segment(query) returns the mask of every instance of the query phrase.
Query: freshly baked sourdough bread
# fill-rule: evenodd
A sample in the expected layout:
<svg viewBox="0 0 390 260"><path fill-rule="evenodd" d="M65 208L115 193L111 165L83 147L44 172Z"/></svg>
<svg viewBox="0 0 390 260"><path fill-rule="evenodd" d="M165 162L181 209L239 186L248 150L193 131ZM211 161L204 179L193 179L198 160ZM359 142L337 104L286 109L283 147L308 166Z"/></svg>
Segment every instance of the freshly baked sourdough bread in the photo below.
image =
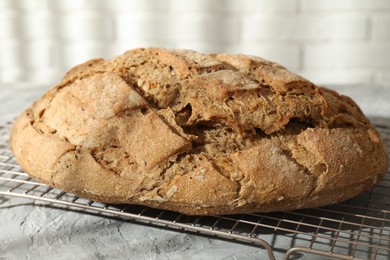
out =
<svg viewBox="0 0 390 260"><path fill-rule="evenodd" d="M352 100L331 90L319 87L275 63L256 57L241 55L215 54L209 55L187 50L175 50L150 48L131 50L111 60L95 59L75 67L66 74L61 82L50 90L17 118L12 129L10 143L18 164L33 177L47 184L80 196L107 203L138 204L195 215L282 211L321 206L346 200L371 187L381 179L387 170L388 162L385 145L378 133Z"/></svg>

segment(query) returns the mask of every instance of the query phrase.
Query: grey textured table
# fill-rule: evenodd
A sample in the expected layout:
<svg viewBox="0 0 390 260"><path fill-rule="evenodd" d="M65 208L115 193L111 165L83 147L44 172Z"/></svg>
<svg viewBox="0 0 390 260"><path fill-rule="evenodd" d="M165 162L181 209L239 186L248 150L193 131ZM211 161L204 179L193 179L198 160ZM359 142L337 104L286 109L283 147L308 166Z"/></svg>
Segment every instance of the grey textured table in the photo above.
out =
<svg viewBox="0 0 390 260"><path fill-rule="evenodd" d="M52 208L30 200L8 197L0 197L0 259L266 259L266 252L260 248L193 234L174 231L132 223L91 214L84 214L77 212ZM390 118L390 88L358 86L350 87L335 87L333 88L355 99L363 110L369 117ZM18 85L0 85L0 104L2 113L0 123L12 118L35 99L43 94L47 88ZM275 256L279 259L283 256L275 251ZM313 255L301 258L313 259Z"/></svg>

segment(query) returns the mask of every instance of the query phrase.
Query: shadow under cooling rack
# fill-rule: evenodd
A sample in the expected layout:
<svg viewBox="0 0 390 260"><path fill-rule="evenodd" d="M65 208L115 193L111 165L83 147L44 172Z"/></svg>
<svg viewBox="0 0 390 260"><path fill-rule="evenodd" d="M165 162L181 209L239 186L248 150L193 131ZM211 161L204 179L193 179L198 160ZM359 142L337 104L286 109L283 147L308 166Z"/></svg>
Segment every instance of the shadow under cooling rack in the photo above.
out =
<svg viewBox="0 0 390 260"><path fill-rule="evenodd" d="M390 259L390 173L388 172L382 181L370 190L350 200L334 205L324 207L266 214L250 214L215 216L187 216L174 212L133 205L109 205L87 200L37 182L22 171L15 161L8 145L10 123L0 125L0 196L13 196L42 201L47 205L68 209L77 209L81 212L93 214L98 214L109 217L133 221L165 228L197 233L259 246L266 250L270 259L274 259L274 251L283 254L285 259L313 254L342 259ZM385 140L388 147L390 147L390 123L374 122L377 128Z"/></svg>

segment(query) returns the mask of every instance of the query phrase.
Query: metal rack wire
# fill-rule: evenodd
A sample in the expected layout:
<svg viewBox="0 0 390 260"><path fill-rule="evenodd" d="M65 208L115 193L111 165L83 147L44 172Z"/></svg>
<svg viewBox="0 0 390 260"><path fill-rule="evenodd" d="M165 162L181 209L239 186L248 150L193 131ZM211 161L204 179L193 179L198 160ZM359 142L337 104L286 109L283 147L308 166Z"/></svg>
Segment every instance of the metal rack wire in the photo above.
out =
<svg viewBox="0 0 390 260"><path fill-rule="evenodd" d="M274 259L275 252L284 254L284 259L312 254L341 259L390 259L390 172L388 172L382 181L370 190L350 200L338 204L325 207L267 214L257 214L197 217L184 215L170 211L158 210L140 206L128 205L108 205L84 199L37 182L22 171L15 161L8 145L9 130L11 123L0 124L0 196L13 196L42 201L46 204L68 208L76 208L84 212L104 215L120 219L130 220L160 227L198 233L260 246L266 250L270 259ZM390 123L376 123L377 128L385 139L388 147L390 147ZM285 244L291 245L286 249Z"/></svg>

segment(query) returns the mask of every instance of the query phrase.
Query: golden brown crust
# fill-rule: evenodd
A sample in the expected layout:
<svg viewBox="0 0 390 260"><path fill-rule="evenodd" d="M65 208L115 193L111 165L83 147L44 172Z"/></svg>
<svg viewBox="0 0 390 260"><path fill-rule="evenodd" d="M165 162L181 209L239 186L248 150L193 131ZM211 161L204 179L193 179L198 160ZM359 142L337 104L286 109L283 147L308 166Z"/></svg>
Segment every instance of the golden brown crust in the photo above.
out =
<svg viewBox="0 0 390 260"><path fill-rule="evenodd" d="M279 211L326 205L353 197L378 182L387 170L387 154L383 141L356 104L350 99L331 90L319 87L279 65L257 57L222 54L205 55L193 51L151 48L131 50L109 61L99 59L91 60L70 70L59 84L55 86L16 119L12 129L10 144L18 163L33 177L52 186L89 198L109 203L121 203L138 204L177 211L187 214L224 214Z"/></svg>

